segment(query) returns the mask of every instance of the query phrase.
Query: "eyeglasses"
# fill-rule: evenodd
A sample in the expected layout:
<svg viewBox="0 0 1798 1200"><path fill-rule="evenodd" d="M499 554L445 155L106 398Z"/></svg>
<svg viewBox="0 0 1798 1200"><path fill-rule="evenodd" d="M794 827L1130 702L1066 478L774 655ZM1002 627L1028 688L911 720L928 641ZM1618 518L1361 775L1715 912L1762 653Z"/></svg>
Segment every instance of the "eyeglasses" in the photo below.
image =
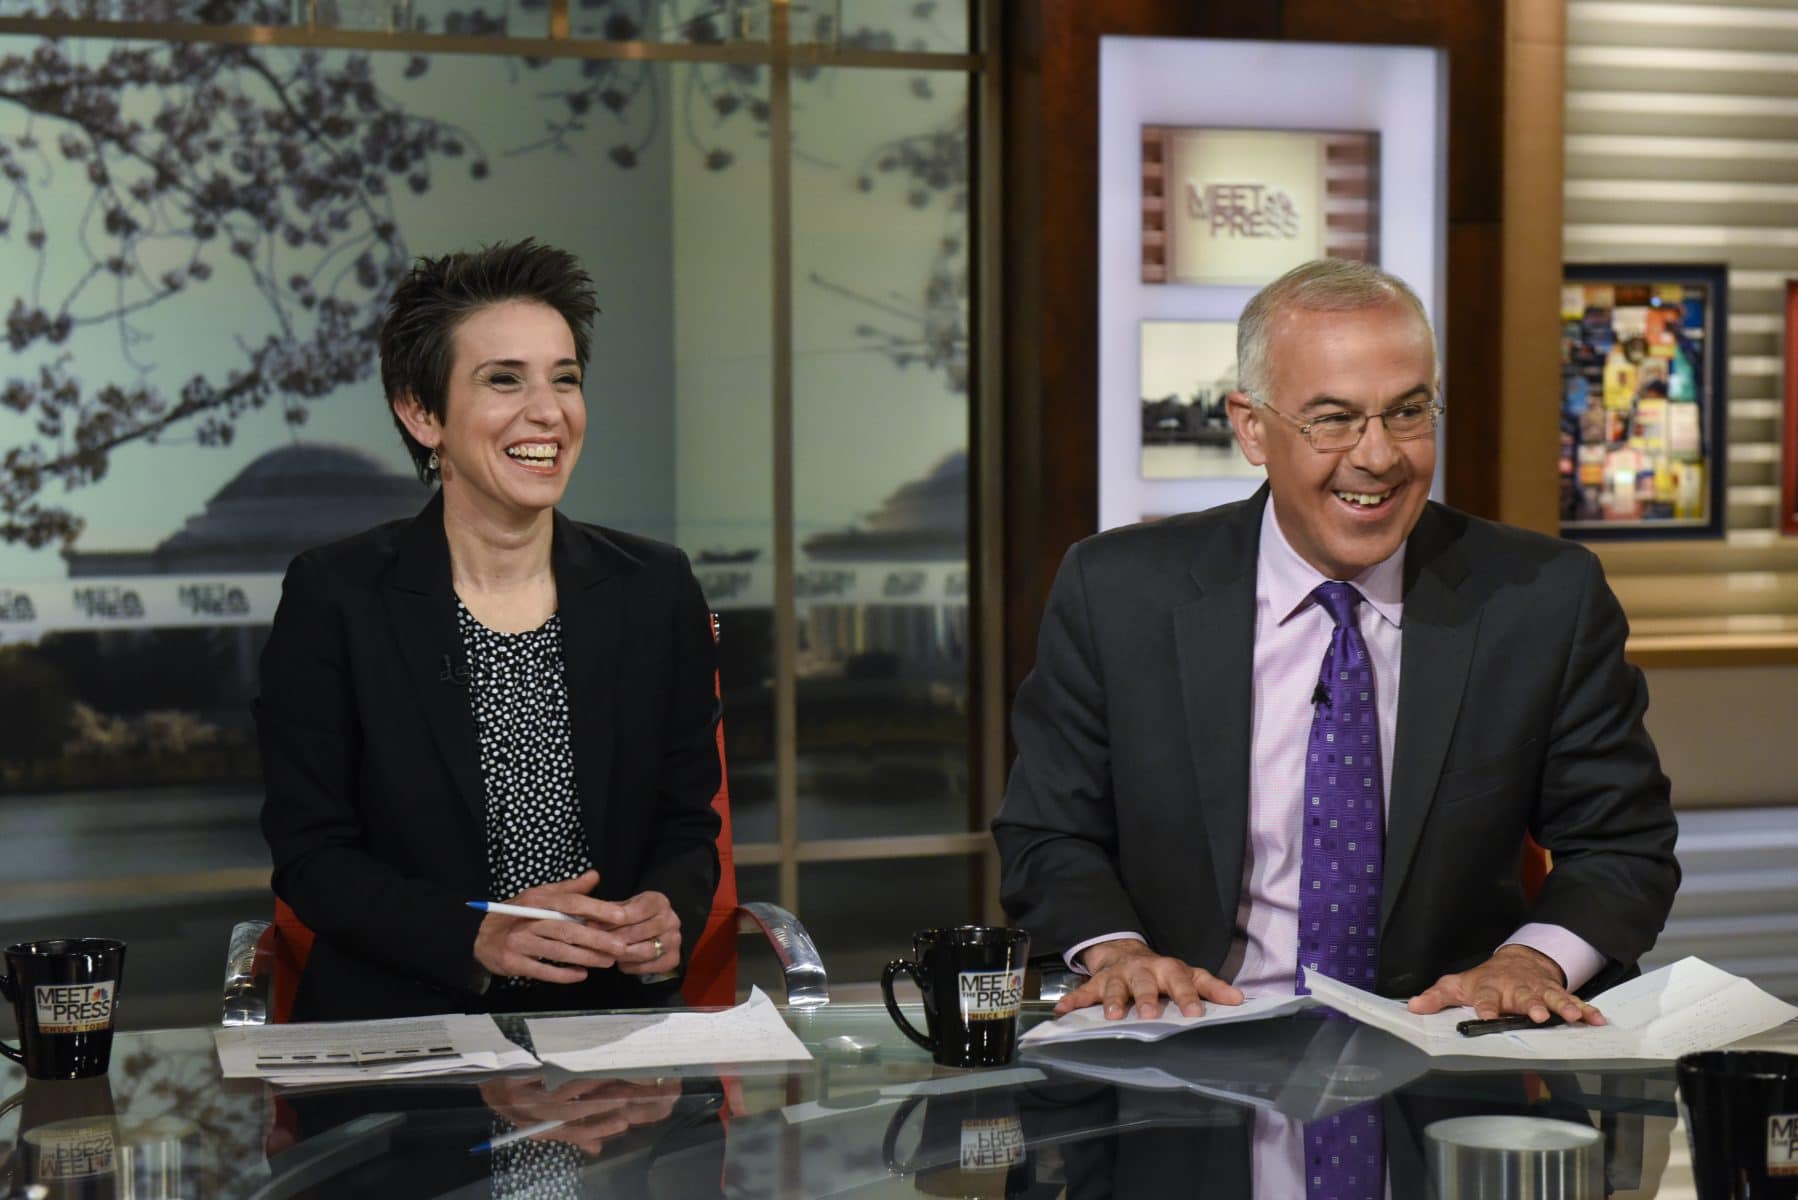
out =
<svg viewBox="0 0 1798 1200"><path fill-rule="evenodd" d="M1246 392L1261 408L1274 413L1294 426L1316 452L1337 452L1351 449L1359 444L1370 420L1377 418L1381 421L1389 438L1395 441L1409 440L1430 436L1435 429L1444 405L1434 400L1405 402L1376 414L1349 412L1331 412L1308 421L1301 421L1274 407L1264 399Z"/></svg>

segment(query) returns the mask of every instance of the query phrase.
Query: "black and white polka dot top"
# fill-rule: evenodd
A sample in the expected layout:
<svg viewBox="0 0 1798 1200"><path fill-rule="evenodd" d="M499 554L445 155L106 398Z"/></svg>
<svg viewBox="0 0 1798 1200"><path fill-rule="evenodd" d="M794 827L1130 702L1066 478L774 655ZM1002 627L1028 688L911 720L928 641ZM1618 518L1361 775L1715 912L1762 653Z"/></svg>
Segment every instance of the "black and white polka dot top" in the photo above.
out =
<svg viewBox="0 0 1798 1200"><path fill-rule="evenodd" d="M492 895L502 899L539 884L573 878L595 865L581 819L574 775L560 615L553 615L536 630L504 635L481 624L458 599L457 619L468 662L469 689L479 744L479 763L485 792L487 851Z"/></svg>

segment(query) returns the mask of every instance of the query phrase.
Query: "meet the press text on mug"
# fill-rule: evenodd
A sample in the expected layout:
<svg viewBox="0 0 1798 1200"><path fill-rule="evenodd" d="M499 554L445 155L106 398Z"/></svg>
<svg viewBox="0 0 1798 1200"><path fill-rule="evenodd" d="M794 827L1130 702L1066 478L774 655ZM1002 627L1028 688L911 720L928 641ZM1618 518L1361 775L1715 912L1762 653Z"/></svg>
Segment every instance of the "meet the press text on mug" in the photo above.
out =
<svg viewBox="0 0 1798 1200"><path fill-rule="evenodd" d="M1023 976L1022 971L1001 971L997 972L962 972L959 976L960 1005L965 1019L971 1021L1010 1019L1017 1016L1021 1007Z"/></svg>
<svg viewBox="0 0 1798 1200"><path fill-rule="evenodd" d="M1769 1116L1768 1125L1767 1169L1770 1176L1798 1176L1798 1113Z"/></svg>
<svg viewBox="0 0 1798 1200"><path fill-rule="evenodd" d="M37 985L33 989L39 1029L44 1034L84 1033L105 1030L110 1024L113 1006L114 980L61 985Z"/></svg>

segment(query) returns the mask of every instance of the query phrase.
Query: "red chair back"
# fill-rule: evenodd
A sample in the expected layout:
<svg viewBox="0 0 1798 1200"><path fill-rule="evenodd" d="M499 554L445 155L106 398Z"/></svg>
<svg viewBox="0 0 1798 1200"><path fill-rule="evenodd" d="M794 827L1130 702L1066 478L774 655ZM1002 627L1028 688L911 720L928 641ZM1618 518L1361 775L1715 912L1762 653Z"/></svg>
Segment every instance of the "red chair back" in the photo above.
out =
<svg viewBox="0 0 1798 1200"><path fill-rule="evenodd" d="M707 922L692 951L682 989L683 999L688 1006L730 1006L736 1002L738 934L736 912L739 900L736 883L723 721L718 720L715 733L720 767L720 784L711 804L722 822L716 844L720 873ZM711 618L714 641L720 636L717 616ZM714 693L721 697L720 678L714 673Z"/></svg>
<svg viewBox="0 0 1798 1200"><path fill-rule="evenodd" d="M738 903L734 861L723 724L720 719L715 734L720 765L720 784L711 804L722 820L716 844L721 872L707 921L692 952L682 989L683 1001L690 1006L729 1006L736 1002L737 952L736 910ZM278 896L272 930L274 962L272 982L273 1022L286 1024L291 1017L298 986L316 936ZM715 643L720 632L715 614L710 618ZM720 695L720 679L714 672L714 693Z"/></svg>
<svg viewBox="0 0 1798 1200"><path fill-rule="evenodd" d="M316 936L297 916L284 900L277 897L275 901L275 915L272 929L274 961L272 978L273 1022L286 1023L290 1020L302 973Z"/></svg>
<svg viewBox="0 0 1798 1200"><path fill-rule="evenodd" d="M1520 875L1524 897L1532 905L1537 898L1551 866L1551 859L1548 851L1526 834L1520 865Z"/></svg>

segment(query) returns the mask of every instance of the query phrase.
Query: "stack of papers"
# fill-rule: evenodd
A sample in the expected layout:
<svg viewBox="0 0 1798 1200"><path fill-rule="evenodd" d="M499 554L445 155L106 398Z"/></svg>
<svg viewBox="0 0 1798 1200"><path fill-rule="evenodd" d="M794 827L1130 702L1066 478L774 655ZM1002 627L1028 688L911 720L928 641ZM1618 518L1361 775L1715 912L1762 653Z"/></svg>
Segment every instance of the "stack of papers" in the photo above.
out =
<svg viewBox="0 0 1798 1200"><path fill-rule="evenodd" d="M787 1026L777 1006L758 987L744 1004L725 1011L610 1014L526 1020L537 1055L508 1040L489 1015L452 1015L380 1021L233 1027L214 1032L223 1076L229 1078L253 1078L288 1086L405 1079L473 1071L486 1072L535 1067L541 1062L572 1071L643 1069L809 1060L811 1055Z"/></svg>
<svg viewBox="0 0 1798 1200"><path fill-rule="evenodd" d="M1410 1013L1404 1000L1383 998L1307 970L1307 982L1313 996L1251 998L1239 1006L1208 1004L1200 1017L1185 1017L1170 1009L1151 1021L1132 1014L1107 1021L1099 1008L1082 1009L1030 1030L1019 1043L1028 1050L1106 1038L1154 1041L1188 1030L1280 1017L1319 1003L1401 1039L1433 1057L1473 1060L1436 1066L1492 1066L1491 1060L1628 1063L1669 1061L1687 1053L1719 1048L1797 1019L1798 1008L1781 1001L1749 982L1691 956L1612 988L1592 1001L1607 1018L1607 1026L1552 1026L1465 1038L1455 1027L1474 1016L1466 1007L1428 1015Z"/></svg>
<svg viewBox="0 0 1798 1200"><path fill-rule="evenodd" d="M1485 1059L1582 1062L1667 1061L1689 1053L1717 1049L1798 1018L1798 1008L1777 999L1750 982L1691 956L1612 988L1591 1001L1606 1016L1608 1024L1597 1027L1578 1025L1528 1029L1467 1038L1458 1033L1455 1025L1471 1017L1464 1007L1429 1015L1410 1014L1404 1001L1383 998L1307 971L1307 983L1318 1000L1346 1014L1400 1038L1434 1056Z"/></svg>
<svg viewBox="0 0 1798 1200"><path fill-rule="evenodd" d="M758 988L753 988L750 998L739 1006L718 1012L629 1013L530 1019L525 1023L542 1062L571 1071L641 1069L809 1060L812 1056L785 1023L777 1006Z"/></svg>
<svg viewBox="0 0 1798 1200"><path fill-rule="evenodd" d="M303 1085L413 1078L469 1071L495 1071L537 1065L536 1056L507 1039L488 1015L445 1015L380 1021L231 1027L214 1032L222 1073L226 1078L255 1078L278 1084Z"/></svg>

